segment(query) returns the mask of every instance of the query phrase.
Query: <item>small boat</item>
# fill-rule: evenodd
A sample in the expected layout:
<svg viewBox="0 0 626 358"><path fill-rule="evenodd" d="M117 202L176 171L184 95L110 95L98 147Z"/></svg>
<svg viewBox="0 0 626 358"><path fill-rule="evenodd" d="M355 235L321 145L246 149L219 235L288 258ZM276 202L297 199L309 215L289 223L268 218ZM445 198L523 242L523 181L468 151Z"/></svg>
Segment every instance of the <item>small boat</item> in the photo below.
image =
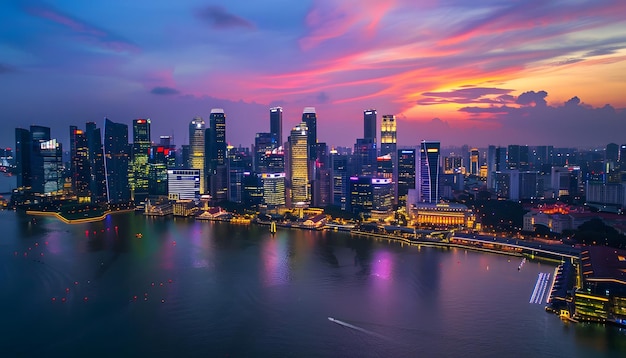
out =
<svg viewBox="0 0 626 358"><path fill-rule="evenodd" d="M138 233L134 236L136 236L136 238L141 239L143 237L142 233Z"/></svg>

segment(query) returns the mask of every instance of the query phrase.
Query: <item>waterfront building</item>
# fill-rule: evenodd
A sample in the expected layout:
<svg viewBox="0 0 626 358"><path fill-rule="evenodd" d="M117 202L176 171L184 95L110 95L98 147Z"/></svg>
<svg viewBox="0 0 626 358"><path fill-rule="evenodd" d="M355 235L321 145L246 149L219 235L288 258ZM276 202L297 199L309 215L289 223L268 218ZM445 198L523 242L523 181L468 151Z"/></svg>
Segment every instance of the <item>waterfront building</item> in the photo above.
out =
<svg viewBox="0 0 626 358"><path fill-rule="evenodd" d="M277 146L282 146L283 141L282 136L283 107L271 107L270 110L270 132L274 137Z"/></svg>
<svg viewBox="0 0 626 358"><path fill-rule="evenodd" d="M30 188L32 184L31 171L31 154L32 150L31 135L29 129L19 128L15 128L15 163L16 183L18 188Z"/></svg>
<svg viewBox="0 0 626 358"><path fill-rule="evenodd" d="M252 158L248 149L248 148L228 146L227 148L228 152L228 197L230 202L242 203L243 197L243 179L244 173L251 172L252 170Z"/></svg>
<svg viewBox="0 0 626 358"><path fill-rule="evenodd" d="M436 203L439 198L439 169L440 147L440 142L434 141L422 141L420 148L420 159L419 172L418 197L419 202Z"/></svg>
<svg viewBox="0 0 626 358"><path fill-rule="evenodd" d="M72 192L77 198L78 202L89 202L91 198L90 184L91 178L89 158L89 149L87 145L87 139L84 131L79 129L75 126L70 126L70 172Z"/></svg>
<svg viewBox="0 0 626 358"><path fill-rule="evenodd" d="M450 229L455 228L461 229L468 228L474 228L476 220L475 215L468 207L462 204L454 203L417 203L409 212L411 220L418 226L424 226L434 228Z"/></svg>
<svg viewBox="0 0 626 358"><path fill-rule="evenodd" d="M380 155L384 155L389 154L393 156L396 152L397 139L396 126L396 119L395 115L383 115L382 119L381 128L381 138Z"/></svg>
<svg viewBox="0 0 626 358"><path fill-rule="evenodd" d="M106 173L104 160L104 152L102 138L101 129L96 127L96 123L87 121L85 133L86 137L89 157L89 169L91 178L90 183L91 203L105 203L107 199Z"/></svg>
<svg viewBox="0 0 626 358"><path fill-rule="evenodd" d="M417 162L416 149L400 149L398 152L397 198L398 206L405 207L407 202L409 190L416 189L416 176L417 168L416 164Z"/></svg>
<svg viewBox="0 0 626 358"><path fill-rule="evenodd" d="M148 153L151 143L150 127L151 123L150 119L133 119L133 143L131 169L129 173L131 192L131 198L136 202L143 202L147 198L149 189L148 187L149 177L149 172Z"/></svg>
<svg viewBox="0 0 626 358"><path fill-rule="evenodd" d="M590 246L581 252L581 264L582 286L575 293L575 318L580 320L602 322L612 322L626 327L626 251L603 246Z"/></svg>
<svg viewBox="0 0 626 358"><path fill-rule="evenodd" d="M208 174L209 192L213 202L220 202L228 199L228 170L226 164L227 149L226 140L226 117L223 109L215 108L211 110L210 119L210 135L206 146L208 149Z"/></svg>
<svg viewBox="0 0 626 358"><path fill-rule="evenodd" d="M309 148L308 141L307 125L304 122L292 129L289 139L290 169L291 191L291 199L293 204L300 202L310 202L310 189L308 163L308 152Z"/></svg>
<svg viewBox="0 0 626 358"><path fill-rule="evenodd" d="M175 201L184 200L198 200L200 196L200 180L201 182L200 170L196 169L167 169L167 186L168 198Z"/></svg>
<svg viewBox="0 0 626 358"><path fill-rule="evenodd" d="M263 185L263 204L270 208L273 208L283 206L286 204L285 195L285 180L286 176L285 173L262 173L264 174L259 174L261 177Z"/></svg>
<svg viewBox="0 0 626 358"><path fill-rule="evenodd" d="M375 212L383 216L387 216L393 209L394 200L393 195L393 181L389 178L372 178L371 182L372 188L372 212Z"/></svg>
<svg viewBox="0 0 626 358"><path fill-rule="evenodd" d="M302 122L306 125L307 131L308 154L308 158L311 160L317 159L316 154L317 154L317 150L316 146L317 142L317 118L316 111L314 107L307 107L303 109Z"/></svg>
<svg viewBox="0 0 626 358"><path fill-rule="evenodd" d="M128 139L128 126L125 124L117 123L105 118L105 136L104 143L106 175L108 202L114 204L130 202L130 190L128 174L129 170L130 150Z"/></svg>
<svg viewBox="0 0 626 358"><path fill-rule="evenodd" d="M149 195L154 196L164 196L168 195L168 164L174 156L175 152L171 150L169 146L167 147L160 145L149 147Z"/></svg>
<svg viewBox="0 0 626 358"><path fill-rule="evenodd" d="M331 183L332 197L332 204L341 208L342 210L346 210L349 203L347 202L349 185L348 164L348 155L344 154L339 154L336 150L332 150L330 154Z"/></svg>
<svg viewBox="0 0 626 358"><path fill-rule="evenodd" d="M63 188L63 176L62 145L54 139L43 140L33 141L34 146L32 160L32 190L35 193L50 194L59 194Z"/></svg>
<svg viewBox="0 0 626 358"><path fill-rule="evenodd" d="M354 214L362 215L371 212L373 205L372 201L373 197L372 188L372 178L369 176L360 176L358 177L354 176L350 178L349 190L350 196L350 211Z"/></svg>
<svg viewBox="0 0 626 358"><path fill-rule="evenodd" d="M263 181L261 177L253 173L249 172L244 172L242 182L243 187L242 198L242 202L246 207L253 208L259 208L264 202L264 185Z"/></svg>
<svg viewBox="0 0 626 358"><path fill-rule="evenodd" d="M206 127L203 118L198 116L193 118L189 125L189 142L187 158L187 163L185 167L198 170L200 173L200 194L202 195L206 192L205 161L205 137ZM183 145L183 150L186 148ZM184 153L182 157L185 157Z"/></svg>
<svg viewBox="0 0 626 358"><path fill-rule="evenodd" d="M364 111L364 131L363 138L371 139L375 144L377 141L377 134L376 130L377 126L377 111L374 109L369 109Z"/></svg>

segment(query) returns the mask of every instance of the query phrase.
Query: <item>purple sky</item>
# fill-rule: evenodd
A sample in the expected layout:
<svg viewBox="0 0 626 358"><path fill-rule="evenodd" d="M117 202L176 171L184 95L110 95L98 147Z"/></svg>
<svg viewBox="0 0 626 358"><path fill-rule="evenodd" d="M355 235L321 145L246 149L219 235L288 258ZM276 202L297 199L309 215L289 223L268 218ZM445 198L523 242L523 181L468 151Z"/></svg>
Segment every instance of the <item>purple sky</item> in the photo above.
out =
<svg viewBox="0 0 626 358"><path fill-rule="evenodd" d="M569 146L603 146L610 142L626 143L626 1L617 1L452 1L377 0L265 1L68 1L11 0L0 3L0 115L7 130L0 132L1 146L14 146L14 127L36 124L52 127L52 135L67 144L69 125L83 126L88 121L103 123L103 118L130 124L133 118L151 118L153 141L160 135L174 135L176 145L187 144L187 125L196 114L208 119L211 108L224 108L227 116L227 140L232 144L251 145L256 132L269 131L269 107L279 105L284 108L284 134L299 122L303 107L315 106L318 114L318 139L333 145L351 146L363 133L363 109L377 108L380 120L383 114L397 114L399 145L411 145L424 139L441 141L443 146L460 145L515 144Z"/></svg>

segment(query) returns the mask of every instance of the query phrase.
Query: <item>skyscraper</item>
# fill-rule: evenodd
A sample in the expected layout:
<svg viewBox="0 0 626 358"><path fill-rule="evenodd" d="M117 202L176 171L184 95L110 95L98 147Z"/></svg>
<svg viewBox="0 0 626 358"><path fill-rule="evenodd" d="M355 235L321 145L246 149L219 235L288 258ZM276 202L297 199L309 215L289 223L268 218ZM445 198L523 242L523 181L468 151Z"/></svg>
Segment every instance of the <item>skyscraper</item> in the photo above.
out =
<svg viewBox="0 0 626 358"><path fill-rule="evenodd" d="M227 155L226 134L226 118L224 110L219 108L215 108L211 110L210 119L210 141L208 144L209 164L208 168L209 172L209 192L214 202L219 202L227 200L228 184L228 174L226 162Z"/></svg>
<svg viewBox="0 0 626 358"><path fill-rule="evenodd" d="M396 119L395 115L383 115L381 127L381 139L380 154L383 155L389 154L394 155L396 154L396 144L397 140L396 135Z"/></svg>
<svg viewBox="0 0 626 358"><path fill-rule="evenodd" d="M32 153L31 135L29 130L21 128L15 128L15 138L16 142L15 147L15 163L16 183L18 188L22 188L31 187L31 151Z"/></svg>
<svg viewBox="0 0 626 358"><path fill-rule="evenodd" d="M128 125L113 122L105 118L105 134L104 143L105 153L106 179L108 196L108 200L110 204L127 203L130 201L130 191L128 173L129 169L130 149L128 138Z"/></svg>
<svg viewBox="0 0 626 358"><path fill-rule="evenodd" d="M87 141L87 145L89 154L89 171L91 178L90 182L91 202L94 203L103 203L107 201L106 174L104 160L104 153L103 149L101 131L94 122L88 122L86 125L86 129L85 133Z"/></svg>
<svg viewBox="0 0 626 358"><path fill-rule="evenodd" d="M302 122L306 125L308 136L308 147L309 145L308 154L308 158L312 160L316 159L317 129L317 120L316 111L314 107L307 107L303 109Z"/></svg>
<svg viewBox="0 0 626 358"><path fill-rule="evenodd" d="M150 126L151 122L150 119L133 119L133 139L132 162L130 174L131 196L136 202L142 202L147 198L149 190L149 172L148 153L151 145Z"/></svg>
<svg viewBox="0 0 626 358"><path fill-rule="evenodd" d="M347 154L340 154L333 150L330 156L331 180L332 200L332 204L339 207L343 210L346 210L349 205L347 201L349 196L348 194L349 186L348 164L349 162Z"/></svg>
<svg viewBox="0 0 626 358"><path fill-rule="evenodd" d="M419 173L418 198L419 202L437 203L439 196L439 168L440 146L440 142L434 141L422 141L420 148L420 169Z"/></svg>
<svg viewBox="0 0 626 358"><path fill-rule="evenodd" d="M309 202L310 196L308 162L309 154L308 135L306 123L301 123L292 129L289 138L290 169L291 189L291 195L292 203L303 202Z"/></svg>
<svg viewBox="0 0 626 358"><path fill-rule="evenodd" d="M270 110L270 132L274 137L276 141L278 146L283 146L282 135L282 123L283 111L282 107L271 107Z"/></svg>
<svg viewBox="0 0 626 358"><path fill-rule="evenodd" d="M205 133L206 129L204 120L200 117L194 117L189 125L189 160L188 158L189 169L195 169L199 170L200 176L200 181L199 186L200 194L204 194L206 190L205 165Z"/></svg>
<svg viewBox="0 0 626 358"><path fill-rule="evenodd" d="M79 202L90 200L91 196L90 186L91 176L89 160L89 149L87 143L87 139L84 131L79 129L75 126L70 126L70 174L72 190L73 194L77 197Z"/></svg>
<svg viewBox="0 0 626 358"><path fill-rule="evenodd" d="M417 162L416 149L400 149L398 152L398 178L397 189L398 205L403 207L406 206L409 190L416 189L416 175L417 169L416 164Z"/></svg>
<svg viewBox="0 0 626 358"><path fill-rule="evenodd" d="M480 167L480 153L478 149L473 147L470 151L470 174L475 176L479 175Z"/></svg>
<svg viewBox="0 0 626 358"><path fill-rule="evenodd" d="M377 111L374 109L369 109L364 111L364 133L363 138L368 138L373 139L373 142L376 143L377 134L376 130L377 126Z"/></svg>

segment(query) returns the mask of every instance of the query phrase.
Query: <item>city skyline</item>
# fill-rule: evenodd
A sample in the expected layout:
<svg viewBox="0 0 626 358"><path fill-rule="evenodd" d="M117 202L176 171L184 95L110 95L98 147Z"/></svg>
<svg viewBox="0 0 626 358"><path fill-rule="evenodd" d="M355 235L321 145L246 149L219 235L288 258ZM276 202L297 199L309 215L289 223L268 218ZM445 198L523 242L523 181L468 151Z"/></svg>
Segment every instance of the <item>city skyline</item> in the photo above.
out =
<svg viewBox="0 0 626 358"><path fill-rule="evenodd" d="M396 115L398 125L398 146L413 145L423 140L438 140L445 146L468 144L481 147L508 144L590 147L623 142L626 128L626 16L626 4L616 1L548 3L538 2L499 3L488 1L467 5L462 2L421 5L400 1L394 3L321 1L294 3L271 2L242 4L191 2L186 5L145 4L127 5L58 3L54 5L39 1L18 1L2 5L3 54L0 58L0 104L3 109L3 122L14 128L36 124L51 127L61 142L68 143L67 127L93 121L102 126L104 116L116 122L130 123L135 118L151 118L155 135L172 135L177 146L189 142L187 126L196 115L208 120L211 108L224 108L235 131L227 132L226 142L250 146L257 132L269 132L268 109L280 105L284 110L282 131L286 133L300 122L303 107L316 107L318 142L350 147L361 134L363 110L375 108L379 116ZM1 146L14 146L13 132L0 134Z"/></svg>

